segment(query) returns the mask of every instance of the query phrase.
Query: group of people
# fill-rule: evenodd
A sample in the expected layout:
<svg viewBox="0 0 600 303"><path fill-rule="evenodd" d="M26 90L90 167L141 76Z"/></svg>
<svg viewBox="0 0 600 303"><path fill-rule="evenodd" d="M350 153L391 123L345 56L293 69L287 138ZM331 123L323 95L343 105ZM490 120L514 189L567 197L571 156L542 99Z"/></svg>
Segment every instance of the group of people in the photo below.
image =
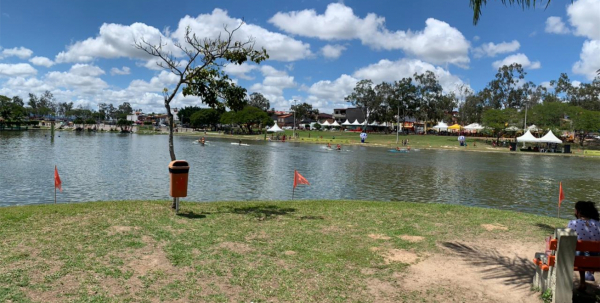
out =
<svg viewBox="0 0 600 303"><path fill-rule="evenodd" d="M338 144L337 143L336 150L341 151L341 146L342 145ZM330 143L327 143L327 148L329 149L333 148L332 147Z"/></svg>
<svg viewBox="0 0 600 303"><path fill-rule="evenodd" d="M598 210L595 206L595 203L591 201L578 201L575 205L575 215L576 219L569 222L567 227L576 231L578 240L583 241L600 241L600 216ZM579 271L580 279L578 290L583 291L586 289L586 285L585 281L595 281L594 273L592 272ZM600 254L596 252L587 252L577 251L576 256L599 256Z"/></svg>

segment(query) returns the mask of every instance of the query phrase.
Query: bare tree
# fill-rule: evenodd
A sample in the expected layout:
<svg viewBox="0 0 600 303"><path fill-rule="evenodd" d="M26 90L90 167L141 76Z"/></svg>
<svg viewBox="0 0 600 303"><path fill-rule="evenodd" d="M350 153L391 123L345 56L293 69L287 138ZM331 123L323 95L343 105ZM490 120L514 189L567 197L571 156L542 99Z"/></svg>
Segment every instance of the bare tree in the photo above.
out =
<svg viewBox="0 0 600 303"><path fill-rule="evenodd" d="M157 45L148 42L142 38L134 41L135 47L158 59L157 66L169 71L178 77L178 81L173 90L163 88L164 103L169 121L169 149L171 160L176 160L173 143L173 115L171 111L170 103L181 88L184 95L192 95L200 97L202 102L214 108L223 109L227 107L235 110L243 108L246 90L234 84L222 70L227 63L240 64L249 61L259 63L269 58L266 49L254 50L254 39L250 36L245 42L235 41L234 36L235 32L242 26L243 22L231 31L224 26L224 34L220 34L217 38L199 38L187 27L183 42L174 42L174 46L182 51L183 55L179 58L171 52L165 49L168 43L163 43L162 38Z"/></svg>

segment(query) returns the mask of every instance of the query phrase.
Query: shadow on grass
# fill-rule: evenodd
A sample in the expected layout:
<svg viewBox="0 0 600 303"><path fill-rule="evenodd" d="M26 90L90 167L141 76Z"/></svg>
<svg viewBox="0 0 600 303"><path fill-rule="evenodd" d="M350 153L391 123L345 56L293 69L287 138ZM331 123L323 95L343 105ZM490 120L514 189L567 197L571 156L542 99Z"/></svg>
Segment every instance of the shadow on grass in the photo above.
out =
<svg viewBox="0 0 600 303"><path fill-rule="evenodd" d="M500 254L497 250L453 242L443 242L442 245L462 257L466 261L481 269L478 270L483 274L483 279L491 279L498 280L505 285L512 286L516 288L530 288L535 271L534 263L528 258L524 258L516 256L512 258Z"/></svg>
<svg viewBox="0 0 600 303"><path fill-rule="evenodd" d="M554 234L555 229L558 228L547 224L540 223L536 223L535 226L544 231L544 233L548 234L549 235Z"/></svg>
<svg viewBox="0 0 600 303"><path fill-rule="evenodd" d="M186 218L191 219L199 219L206 218L206 215L201 213L195 213L192 211L188 211L184 212L181 212L177 214L177 216Z"/></svg>
<svg viewBox="0 0 600 303"><path fill-rule="evenodd" d="M303 216L299 217L299 220L324 220L324 217L322 216L306 215L308 216Z"/></svg>
<svg viewBox="0 0 600 303"><path fill-rule="evenodd" d="M231 208L226 212L237 214L252 215L256 217L260 220L270 219L279 216L287 215L297 210L293 208L282 208L278 206L274 205L261 205L259 206L251 206L235 208Z"/></svg>

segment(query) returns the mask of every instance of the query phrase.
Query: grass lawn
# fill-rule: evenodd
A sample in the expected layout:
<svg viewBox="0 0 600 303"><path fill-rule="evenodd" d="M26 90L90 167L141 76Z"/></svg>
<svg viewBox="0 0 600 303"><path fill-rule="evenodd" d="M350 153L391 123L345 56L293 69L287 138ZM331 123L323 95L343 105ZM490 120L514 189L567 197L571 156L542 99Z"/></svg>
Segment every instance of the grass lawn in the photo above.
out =
<svg viewBox="0 0 600 303"><path fill-rule="evenodd" d="M399 289L372 291L373 280L380 286L398 280L412 264L440 253L442 243L453 241L523 243L537 243L543 249L543 238L557 227L566 226L566 220L498 210L450 205L394 202L342 201L319 201L183 203L181 213L177 216L168 208L169 202L126 201L8 207L0 208L0 302L155 302L159 301L226 302L445 302L448 295L458 291L432 286L431 294ZM499 228L481 228L494 225Z"/></svg>

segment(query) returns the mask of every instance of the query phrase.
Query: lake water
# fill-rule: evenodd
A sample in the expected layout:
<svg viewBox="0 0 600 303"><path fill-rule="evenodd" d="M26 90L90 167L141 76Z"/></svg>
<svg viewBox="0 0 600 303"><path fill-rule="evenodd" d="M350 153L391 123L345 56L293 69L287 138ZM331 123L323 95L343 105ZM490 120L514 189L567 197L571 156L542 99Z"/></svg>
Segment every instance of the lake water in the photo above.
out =
<svg viewBox="0 0 600 303"><path fill-rule="evenodd" d="M563 215L572 214L572 204L578 200L598 200L600 175L598 171L600 163L598 159L521 154L488 153L424 150L408 153L391 153L385 148L358 146L343 146L342 152L326 150L323 145L254 141L244 141L250 146L236 146L228 139L209 138L206 147L195 143L197 137L179 136L174 138L177 158L190 162L188 196L181 201L249 200L288 200L292 198L293 170L297 169L312 185L297 187L295 199L354 199L396 201L435 202L490 207L550 215L556 214L559 181L563 182L566 198L563 204ZM0 206L48 203L54 202L53 173L56 164L62 180L63 192L57 194L59 203L106 200L137 199L169 199L168 148L166 135L139 135L96 133L57 132L55 139L51 141L49 131L30 131L26 132L0 132Z"/></svg>

